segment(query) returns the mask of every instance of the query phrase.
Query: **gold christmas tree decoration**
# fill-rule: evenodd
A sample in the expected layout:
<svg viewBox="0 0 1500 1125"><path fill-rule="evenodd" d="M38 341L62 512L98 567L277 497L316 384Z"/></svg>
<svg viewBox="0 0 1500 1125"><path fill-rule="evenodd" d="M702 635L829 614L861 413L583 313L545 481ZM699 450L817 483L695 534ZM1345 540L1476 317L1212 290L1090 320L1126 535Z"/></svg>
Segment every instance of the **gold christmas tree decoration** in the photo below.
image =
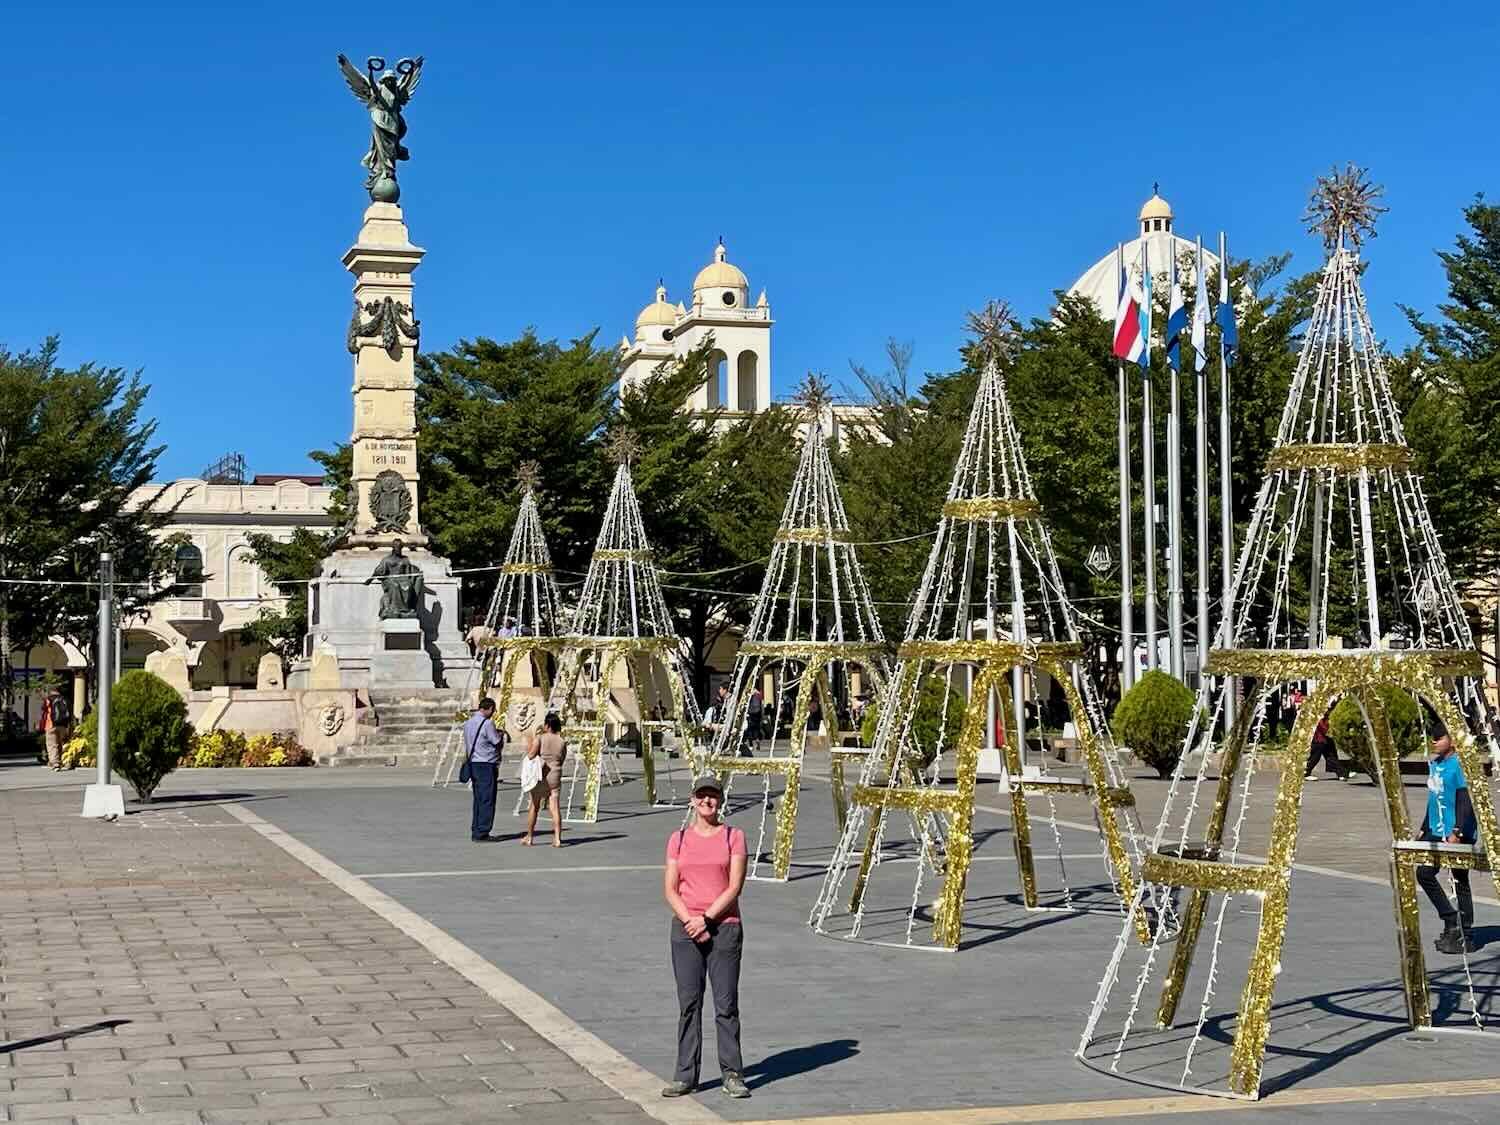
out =
<svg viewBox="0 0 1500 1125"><path fill-rule="evenodd" d="M516 470L522 501L484 622L486 636L479 643L480 660L465 693L470 706L499 688L495 718L497 725L519 731L532 731L543 717L539 712L549 693L549 665L561 649L561 635L566 629L566 619L535 497L540 474L538 463L528 460ZM452 783L464 754L458 725L449 733L434 772L433 785ZM512 710L517 678L523 670L536 697Z"/></svg>
<svg viewBox="0 0 1500 1125"><path fill-rule="evenodd" d="M1362 292L1356 246L1378 210L1363 172L1352 168L1319 181L1313 211L1332 246L1230 591L1234 615L1207 661L1198 706L1141 874L1139 896L1187 898L1176 943L1135 949L1124 926L1087 1021L1077 1055L1086 1063L1143 1083L1244 1098L1260 1096L1276 981L1281 969L1306 765L1316 729L1335 704L1350 699L1361 709L1390 831L1368 842L1390 856L1399 967L1411 1027L1425 1031L1458 1030L1453 1017L1435 1018L1424 964L1414 871L1418 865L1486 870L1500 843L1479 747L1495 751L1479 653L1431 521ZM1392 731L1392 693L1403 693L1442 724L1454 742L1476 813L1481 845L1415 843ZM1266 716L1296 684L1308 687L1288 742L1273 744ZM1471 1032L1484 1024L1471 985L1452 989L1442 1006ZM1250 690L1227 737L1220 730L1237 682ZM1232 1024L1233 1042L1204 1030ZM1300 1055L1293 1043L1280 1058ZM1207 937L1207 956L1194 956Z"/></svg>
<svg viewBox="0 0 1500 1125"><path fill-rule="evenodd" d="M889 687L882 698L874 744L810 920L816 932L864 941L871 889L881 864L888 811L946 816L949 826L939 888L931 922L930 944L954 950L962 937L965 890L973 846L973 818L981 751L993 735L997 707L1006 725L1003 756L1023 899L1028 909L1040 908L1032 843L1030 799L1072 794L1091 800L1117 893L1127 903L1134 894L1129 848L1135 839L1131 794L1104 738L1105 728L1092 686L1080 670L1085 651L1027 470L1006 394L997 351L988 354L928 563L917 591ZM1043 675L1056 682L1068 702L1087 773L1082 779L1031 773L1022 764L1024 682ZM895 944L920 945L916 927L932 895L922 887L936 843L925 830L918 834L915 886L895 907L878 906L878 925L896 924L905 930ZM901 764L931 760L927 774L914 783ZM1003 344L1004 313L994 309L992 346ZM940 783L942 766L951 759L953 786ZM935 695L939 722L929 719ZM1073 905L1065 883L1064 904Z"/></svg>
<svg viewBox="0 0 1500 1125"><path fill-rule="evenodd" d="M760 813L759 836L750 861L750 878L787 879L798 811L799 784L806 750L815 741L831 751L836 809L843 798L842 770L851 753L842 749L835 686L850 696L869 689L878 696L887 672L882 633L852 541L849 523L827 451L821 418L829 400L828 383L810 374L795 397L807 416L800 458L753 613L732 671L726 708L713 725L716 729L706 767L718 773L727 790L736 774L760 774L764 789L751 806ZM784 781L775 823L769 877L760 874L774 776ZM764 740L770 755L741 756L742 749L759 748ZM790 720L785 737L779 735L783 720Z"/></svg>
<svg viewBox="0 0 1500 1125"><path fill-rule="evenodd" d="M553 699L563 721L573 767L567 782L564 805L565 819L595 823L604 768L604 753L611 730L633 722L640 733L645 794L649 804L658 804L656 757L661 750L671 793L669 803L676 803L677 793L673 761L680 758L694 764L701 719L684 670L679 638L665 600L633 485L629 463L642 452L637 436L621 429L610 440L610 453L617 464L611 495L568 636Z"/></svg>

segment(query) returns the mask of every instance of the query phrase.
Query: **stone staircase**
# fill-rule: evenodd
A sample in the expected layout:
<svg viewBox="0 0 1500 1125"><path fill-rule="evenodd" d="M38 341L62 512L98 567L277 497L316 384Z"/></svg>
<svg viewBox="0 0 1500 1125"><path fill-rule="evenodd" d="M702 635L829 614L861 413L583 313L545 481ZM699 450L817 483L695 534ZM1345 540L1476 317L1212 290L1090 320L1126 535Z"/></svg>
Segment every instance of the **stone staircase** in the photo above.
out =
<svg viewBox="0 0 1500 1125"><path fill-rule="evenodd" d="M433 766L455 724L454 716L465 701L463 692L451 689L401 690L370 689L369 696L375 722L364 731L355 743L318 757L319 766Z"/></svg>

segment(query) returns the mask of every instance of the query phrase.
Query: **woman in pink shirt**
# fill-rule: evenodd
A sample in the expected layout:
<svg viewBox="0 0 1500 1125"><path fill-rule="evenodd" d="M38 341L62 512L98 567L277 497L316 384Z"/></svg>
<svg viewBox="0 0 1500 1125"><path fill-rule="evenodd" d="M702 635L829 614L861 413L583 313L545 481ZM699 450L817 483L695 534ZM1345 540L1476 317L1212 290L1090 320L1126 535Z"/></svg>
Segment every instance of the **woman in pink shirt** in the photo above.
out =
<svg viewBox="0 0 1500 1125"><path fill-rule="evenodd" d="M679 1003L677 1066L674 1080L661 1091L663 1097L678 1097L692 1092L698 1083L702 1049L702 1008L706 979L712 986L717 1032L717 1051L725 1093L737 1099L750 1096L742 1074L738 994L742 949L742 927L737 904L746 876L746 845L743 831L729 827L719 818L724 796L718 780L709 774L694 782L691 823L668 837L664 886L665 898L674 915L670 925L670 952Z"/></svg>

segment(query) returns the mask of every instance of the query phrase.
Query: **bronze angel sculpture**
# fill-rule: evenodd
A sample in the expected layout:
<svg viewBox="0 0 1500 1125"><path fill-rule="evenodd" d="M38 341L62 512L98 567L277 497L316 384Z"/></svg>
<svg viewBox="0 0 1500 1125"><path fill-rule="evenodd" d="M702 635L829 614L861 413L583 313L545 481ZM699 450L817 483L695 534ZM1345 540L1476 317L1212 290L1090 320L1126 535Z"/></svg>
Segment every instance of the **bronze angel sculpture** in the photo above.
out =
<svg viewBox="0 0 1500 1125"><path fill-rule="evenodd" d="M367 58L366 73L361 73L344 54L338 54L338 62L349 88L368 109L372 124L370 148L361 162L369 173L365 185L373 202L397 203L400 195L397 179L397 161L409 159L409 152L402 143L407 127L402 113L420 79L424 57L399 59L393 70L387 70L384 57Z"/></svg>

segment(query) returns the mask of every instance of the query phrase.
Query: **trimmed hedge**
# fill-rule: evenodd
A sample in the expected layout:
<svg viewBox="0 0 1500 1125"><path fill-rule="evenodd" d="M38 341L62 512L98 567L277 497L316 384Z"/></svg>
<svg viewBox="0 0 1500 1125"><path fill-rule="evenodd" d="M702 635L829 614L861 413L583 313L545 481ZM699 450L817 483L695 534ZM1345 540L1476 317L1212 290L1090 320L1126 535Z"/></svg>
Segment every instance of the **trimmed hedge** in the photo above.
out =
<svg viewBox="0 0 1500 1125"><path fill-rule="evenodd" d="M192 734L188 747L177 763L179 768L270 767L300 767L313 765L312 754L290 734L259 733L248 736L241 732L218 730ZM64 768L93 767L97 762L95 744L80 734L69 740L63 748L62 761Z"/></svg>
<svg viewBox="0 0 1500 1125"><path fill-rule="evenodd" d="M1163 779L1170 776L1180 757L1194 711L1196 697L1190 689L1162 670L1149 670L1124 695L1115 709L1112 725L1116 742L1127 747L1142 761L1154 768Z"/></svg>
<svg viewBox="0 0 1500 1125"><path fill-rule="evenodd" d="M132 670L121 676L111 691L111 766L134 787L139 800L148 801L162 779L176 768L192 737L192 728L188 721L186 704L176 690L159 677L143 670ZM93 754L97 754L98 720L97 709L84 718L81 734Z"/></svg>
<svg viewBox="0 0 1500 1125"><path fill-rule="evenodd" d="M916 750L908 755L908 763L916 771L926 770L937 756L939 744L949 755L955 752L961 731L966 700L958 691L947 688L944 675L933 674L925 680L919 692L917 708L911 727L912 740ZM873 746L879 719L879 703L872 700L862 719L860 733L862 745ZM942 711L945 691L948 697L946 720Z"/></svg>

